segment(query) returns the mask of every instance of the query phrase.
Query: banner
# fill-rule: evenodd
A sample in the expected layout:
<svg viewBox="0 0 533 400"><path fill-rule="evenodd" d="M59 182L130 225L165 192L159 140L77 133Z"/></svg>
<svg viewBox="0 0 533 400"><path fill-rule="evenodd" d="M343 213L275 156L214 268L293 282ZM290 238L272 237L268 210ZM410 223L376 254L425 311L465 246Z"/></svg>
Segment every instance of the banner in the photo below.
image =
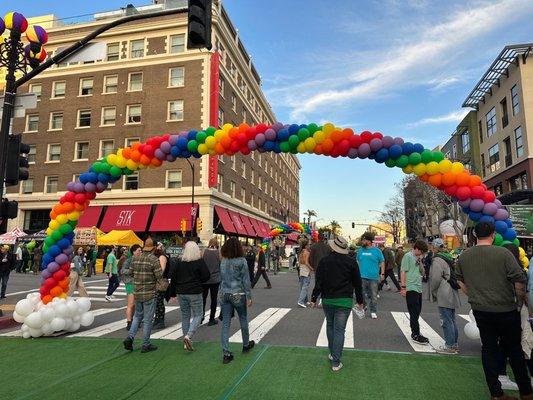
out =
<svg viewBox="0 0 533 400"><path fill-rule="evenodd" d="M75 231L74 245L80 246L93 245L97 245L97 231L93 226L92 228L76 228Z"/></svg>
<svg viewBox="0 0 533 400"><path fill-rule="evenodd" d="M509 212L510 219L516 232L518 237L528 237L533 238L533 205L525 204L527 205L511 205L505 206Z"/></svg>

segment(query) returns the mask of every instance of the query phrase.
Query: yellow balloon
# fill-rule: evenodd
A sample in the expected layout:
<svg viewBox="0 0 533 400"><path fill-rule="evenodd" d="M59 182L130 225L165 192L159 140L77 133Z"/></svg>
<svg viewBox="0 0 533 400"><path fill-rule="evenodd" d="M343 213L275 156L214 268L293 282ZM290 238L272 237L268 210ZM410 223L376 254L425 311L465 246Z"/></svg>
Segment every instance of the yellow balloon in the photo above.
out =
<svg viewBox="0 0 533 400"><path fill-rule="evenodd" d="M407 165L406 167L402 168L402 170L405 174L409 174L413 173L413 169L412 165Z"/></svg>
<svg viewBox="0 0 533 400"><path fill-rule="evenodd" d="M202 154L203 155L207 154L209 150L206 144L205 143L201 143L203 144L198 145L198 153Z"/></svg>
<svg viewBox="0 0 533 400"><path fill-rule="evenodd" d="M323 131L317 131L313 134L313 138L314 138L316 143L319 144L323 142L325 140L326 136Z"/></svg>
<svg viewBox="0 0 533 400"><path fill-rule="evenodd" d="M210 150L215 148L217 141L214 136L208 136L205 140L205 145L206 145L209 150L210 148Z"/></svg>
<svg viewBox="0 0 533 400"><path fill-rule="evenodd" d="M116 153L118 157L121 157L122 155L123 149L121 148L119 148Z"/></svg>
<svg viewBox="0 0 533 400"><path fill-rule="evenodd" d="M64 299L67 298L67 294L63 292L64 293L62 293L57 297L62 298Z"/></svg>
<svg viewBox="0 0 533 400"><path fill-rule="evenodd" d="M526 254L524 249L520 246L518 247L519 253L520 258L522 258L526 257Z"/></svg>
<svg viewBox="0 0 533 400"><path fill-rule="evenodd" d="M426 164L420 163L413 167L413 172L416 174L414 175L420 176L424 175L426 172Z"/></svg>
<svg viewBox="0 0 533 400"><path fill-rule="evenodd" d="M454 162L453 161L451 168L451 172L455 174L458 174L464 171L464 165L460 162L456 162L458 161Z"/></svg>
<svg viewBox="0 0 533 400"><path fill-rule="evenodd" d="M74 211L68 214L67 213L68 220L73 221L77 221L80 217L80 213L78 211Z"/></svg>
<svg viewBox="0 0 533 400"><path fill-rule="evenodd" d="M220 130L216 130L214 136L217 141L219 141L224 137L226 133L222 130L218 129Z"/></svg>
<svg viewBox="0 0 533 400"><path fill-rule="evenodd" d="M56 221L61 225L62 225L68 222L68 218L67 215L63 214L61 214L56 217Z"/></svg>
<svg viewBox="0 0 533 400"><path fill-rule="evenodd" d="M233 125L228 123L227 123L225 124L224 124L222 128L224 132L229 132L229 130L233 128Z"/></svg>
<svg viewBox="0 0 533 400"><path fill-rule="evenodd" d="M322 129L324 133L328 136L335 130L335 126L331 123L327 123L323 125L323 129Z"/></svg>
<svg viewBox="0 0 533 400"><path fill-rule="evenodd" d="M439 162L439 172L443 174L449 172L451 172L450 171L452 167L452 162L449 160L446 159Z"/></svg>
<svg viewBox="0 0 533 400"><path fill-rule="evenodd" d="M118 168L125 168L127 165L127 161L129 160L125 159L122 155L117 155L116 159L115 164Z"/></svg>
<svg viewBox="0 0 533 400"><path fill-rule="evenodd" d="M127 168L132 171L134 171L138 169L138 164L134 161L130 159L131 160L127 160L126 164L126 168Z"/></svg>
<svg viewBox="0 0 533 400"><path fill-rule="evenodd" d="M141 163L138 164L138 169L146 169L147 167L147 166Z"/></svg>
<svg viewBox="0 0 533 400"><path fill-rule="evenodd" d="M57 230L60 226L60 224L55 220L51 220L49 223L49 228L53 231Z"/></svg>
<svg viewBox="0 0 533 400"><path fill-rule="evenodd" d="M46 231L47 236L52 236L50 235L54 232L53 231L51 228L47 228Z"/></svg>
<svg viewBox="0 0 533 400"><path fill-rule="evenodd" d="M314 149L316 145L316 142L314 138L308 137L304 142L305 147L307 152L312 152Z"/></svg>
<svg viewBox="0 0 533 400"><path fill-rule="evenodd" d="M437 162L433 161L426 165L426 171L429 175L433 175L439 172L439 165Z"/></svg>
<svg viewBox="0 0 533 400"><path fill-rule="evenodd" d="M113 165L111 166L116 166L116 162L117 156L116 154L109 154L106 159L107 159L108 164Z"/></svg>
<svg viewBox="0 0 533 400"><path fill-rule="evenodd" d="M297 147L297 151L302 154L306 152L306 147L304 143L305 142L300 142Z"/></svg>

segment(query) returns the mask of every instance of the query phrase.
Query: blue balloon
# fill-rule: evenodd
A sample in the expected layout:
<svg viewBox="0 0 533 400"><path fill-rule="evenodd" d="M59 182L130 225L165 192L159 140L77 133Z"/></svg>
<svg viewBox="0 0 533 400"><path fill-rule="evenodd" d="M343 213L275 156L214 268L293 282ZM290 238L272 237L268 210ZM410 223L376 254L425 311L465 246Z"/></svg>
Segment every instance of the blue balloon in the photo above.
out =
<svg viewBox="0 0 533 400"><path fill-rule="evenodd" d="M109 179L111 176L107 174L100 173L99 175L98 173L98 181L99 181L104 184L107 184L109 181Z"/></svg>
<svg viewBox="0 0 533 400"><path fill-rule="evenodd" d="M171 147L171 152L170 152L173 157L178 157L180 154L180 148L176 145Z"/></svg>
<svg viewBox="0 0 533 400"><path fill-rule="evenodd" d="M515 238L516 240L517 235L514 229L510 228L505 232L506 233L502 235L504 240L513 241Z"/></svg>
<svg viewBox="0 0 533 400"><path fill-rule="evenodd" d="M299 125L295 124L293 124L288 127L288 128L289 135L297 134L300 128Z"/></svg>
<svg viewBox="0 0 533 400"><path fill-rule="evenodd" d="M277 136L278 140L284 142L282 141L287 141L290 135L290 134L289 130L285 129L281 129L277 134Z"/></svg>
<svg viewBox="0 0 533 400"><path fill-rule="evenodd" d="M488 222L494 224L495 221L493 217L488 215L484 215L480 218L479 222Z"/></svg>
<svg viewBox="0 0 533 400"><path fill-rule="evenodd" d="M280 144L280 142L276 141L274 147L273 151L278 154L281 153Z"/></svg>
<svg viewBox="0 0 533 400"><path fill-rule="evenodd" d="M57 245L52 245L48 250L48 254L49 254L53 257L55 257L61 253L62 252L61 248Z"/></svg>
<svg viewBox="0 0 533 400"><path fill-rule="evenodd" d="M374 160L376 158L376 154L375 153L371 153L368 157L368 159Z"/></svg>
<svg viewBox="0 0 533 400"><path fill-rule="evenodd" d="M379 163L384 163L389 157L389 153L388 149L384 148L382 148L376 153L375 157L375 161Z"/></svg>
<svg viewBox="0 0 533 400"><path fill-rule="evenodd" d="M51 254L47 252L47 253L44 254L42 259L42 263L45 267L46 266L51 262L54 261L55 256L51 256Z"/></svg>
<svg viewBox="0 0 533 400"><path fill-rule="evenodd" d="M196 152L191 155L195 158L201 158L202 156L202 155Z"/></svg>
<svg viewBox="0 0 533 400"><path fill-rule="evenodd" d="M178 140L177 142L177 146L182 150L186 150L187 149L188 141L186 137L181 136Z"/></svg>
<svg viewBox="0 0 533 400"><path fill-rule="evenodd" d="M79 181L84 184L88 183L90 181L89 178L89 173L82 173L79 178Z"/></svg>
<svg viewBox="0 0 533 400"><path fill-rule="evenodd" d="M415 143L413 146L413 152L422 153L424 151L424 147L423 145L419 143Z"/></svg>
<svg viewBox="0 0 533 400"><path fill-rule="evenodd" d="M275 142L273 141L266 141L263 146L263 148L267 151L273 151L275 147Z"/></svg>
<svg viewBox="0 0 533 400"><path fill-rule="evenodd" d="M121 176L115 177L110 175L109 178L109 183L113 183L117 182L120 178L121 180Z"/></svg>
<svg viewBox="0 0 533 400"><path fill-rule="evenodd" d="M495 221L495 228L496 232L501 234L503 235L508 229L508 227L505 221L497 220L499 221Z"/></svg>
<svg viewBox="0 0 533 400"><path fill-rule="evenodd" d="M462 207L462 211L466 214L469 214L470 212L470 211L469 207Z"/></svg>
<svg viewBox="0 0 533 400"><path fill-rule="evenodd" d="M187 158L191 157L192 153L191 152L187 150L183 150L181 153L181 157L183 158Z"/></svg>
<svg viewBox="0 0 533 400"><path fill-rule="evenodd" d="M188 132L187 137L188 140L195 140L196 138L197 132L196 130L192 130ZM179 140L178 141L179 143Z"/></svg>
<svg viewBox="0 0 533 400"><path fill-rule="evenodd" d="M71 244L75 236L75 232L74 231L64 236L65 240L66 238Z"/></svg>
<svg viewBox="0 0 533 400"><path fill-rule="evenodd" d="M399 158L402 154L403 152L402 147L396 144L394 144L389 148L389 152L390 158L395 159Z"/></svg>
<svg viewBox="0 0 533 400"><path fill-rule="evenodd" d="M513 226L513 224L511 220L509 219L505 220L506 223L508 228L512 228Z"/></svg>
<svg viewBox="0 0 533 400"><path fill-rule="evenodd" d="M407 155L407 156L414 152L414 145L410 142L406 142L400 147L402 147L402 151L403 155Z"/></svg>
<svg viewBox="0 0 533 400"><path fill-rule="evenodd" d="M476 222L480 220L480 218L484 215L478 212L471 212L467 214L469 215L469 217L471 220Z"/></svg>
<svg viewBox="0 0 533 400"><path fill-rule="evenodd" d="M89 172L88 175L89 182L95 184L98 182L98 174L94 172Z"/></svg>
<svg viewBox="0 0 533 400"><path fill-rule="evenodd" d="M60 240L55 244L62 250L63 250L67 248L71 245L71 243L68 239L64 238Z"/></svg>

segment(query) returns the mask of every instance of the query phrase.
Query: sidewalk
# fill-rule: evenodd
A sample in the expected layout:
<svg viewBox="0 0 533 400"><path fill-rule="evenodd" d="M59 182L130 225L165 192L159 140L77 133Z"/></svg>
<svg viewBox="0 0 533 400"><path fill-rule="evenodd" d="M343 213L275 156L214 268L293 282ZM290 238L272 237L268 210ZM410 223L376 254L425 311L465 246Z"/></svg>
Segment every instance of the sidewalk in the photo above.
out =
<svg viewBox="0 0 533 400"><path fill-rule="evenodd" d="M181 342L153 341L160 348L154 353L140 354L138 340L135 344L136 350L131 354L123 350L121 340L107 339L44 338L29 340L0 338L2 353L2 398L18 400L27 399L138 399L147 400L160 398L213 399L286 399L337 400L358 398L367 400L378 399L451 399L474 400L489 398L479 358L355 351L346 351L343 358L344 368L336 373L330 372L326 349L258 346L250 354L242 355L238 344L234 346L235 360L227 366L222 364L219 343L195 343L196 352L185 353Z"/></svg>

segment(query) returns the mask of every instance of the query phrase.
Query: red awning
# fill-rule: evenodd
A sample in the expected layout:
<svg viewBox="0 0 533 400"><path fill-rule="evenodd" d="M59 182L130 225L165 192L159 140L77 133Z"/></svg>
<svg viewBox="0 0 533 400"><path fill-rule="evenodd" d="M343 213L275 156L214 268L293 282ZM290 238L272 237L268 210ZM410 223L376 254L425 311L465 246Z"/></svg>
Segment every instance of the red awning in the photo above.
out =
<svg viewBox="0 0 533 400"><path fill-rule="evenodd" d="M229 215L233 223L233 224L237 231L237 234L245 236L249 235L248 234L240 218L240 214L236 212L229 210L228 211Z"/></svg>
<svg viewBox="0 0 533 400"><path fill-rule="evenodd" d="M102 231L107 232L114 230L130 230L138 232L144 232L146 229L152 205L118 205L116 206L109 206L106 211L104 218L100 227Z"/></svg>
<svg viewBox="0 0 533 400"><path fill-rule="evenodd" d="M161 204L157 205L149 230L153 232L177 232L181 231L181 223L182 219L185 219L187 223L186 228L187 232L191 230L191 218L192 210L191 203L186 203L184 204ZM198 207L198 203L194 203L194 214L197 215Z"/></svg>
<svg viewBox="0 0 533 400"><path fill-rule="evenodd" d="M85 210L83 214L78 221L77 227L82 228L86 228L90 227L97 226L102 212L103 206L90 206Z"/></svg>
<svg viewBox="0 0 533 400"><path fill-rule="evenodd" d="M270 233L271 229L269 224L265 222L261 221L264 231L265 236L268 236Z"/></svg>
<svg viewBox="0 0 533 400"><path fill-rule="evenodd" d="M227 233L238 233L234 226L231 218L228 212L228 210L220 206L214 206L214 209L220 221L221 226L222 224L222 229Z"/></svg>
<svg viewBox="0 0 533 400"><path fill-rule="evenodd" d="M260 222L254 218L250 217L249 218L249 219L256 233L256 236L260 238L264 238L263 230L262 230Z"/></svg>
<svg viewBox="0 0 533 400"><path fill-rule="evenodd" d="M244 227L250 237L256 237L256 234L254 229L249 218L249 217L239 214L242 222L243 222Z"/></svg>

